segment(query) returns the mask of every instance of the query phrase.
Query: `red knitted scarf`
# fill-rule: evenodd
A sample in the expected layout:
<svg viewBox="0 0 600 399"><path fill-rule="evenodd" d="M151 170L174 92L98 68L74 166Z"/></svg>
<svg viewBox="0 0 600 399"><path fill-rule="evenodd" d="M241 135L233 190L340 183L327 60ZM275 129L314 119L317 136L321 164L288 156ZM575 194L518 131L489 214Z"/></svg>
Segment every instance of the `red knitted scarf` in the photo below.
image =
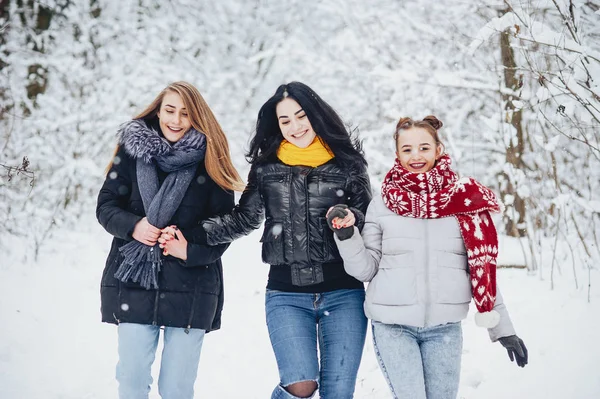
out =
<svg viewBox="0 0 600 399"><path fill-rule="evenodd" d="M450 168L451 159L445 154L437 161L436 166L426 173L412 173L402 167L398 159L386 176L382 185L382 196L387 207L398 215L417 218L432 219L453 216L457 218L464 243L466 247L472 287L472 293L478 312L490 312L494 307L496 295L496 262L498 251L498 240L497 233L489 212L500 212L500 207L493 192L472 178L459 178Z"/></svg>

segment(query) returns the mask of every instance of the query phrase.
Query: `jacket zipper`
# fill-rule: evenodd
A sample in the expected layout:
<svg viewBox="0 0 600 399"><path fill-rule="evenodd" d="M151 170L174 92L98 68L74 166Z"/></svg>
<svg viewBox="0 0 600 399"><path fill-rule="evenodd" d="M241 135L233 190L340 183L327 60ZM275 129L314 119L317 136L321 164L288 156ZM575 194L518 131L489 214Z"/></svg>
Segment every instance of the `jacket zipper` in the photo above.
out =
<svg viewBox="0 0 600 399"><path fill-rule="evenodd" d="M283 246L283 256L282 263L284 263L287 257L286 250L286 239L291 244L290 253L294 253L294 238L293 230L294 226L293 222L294 218L292 217L293 207L291 206L292 202L292 192L291 194L294 178L293 167L289 167L287 173L288 183L287 181L289 202L288 211L288 220L290 231L291 232L290 237L286 238L284 235ZM285 229L285 225L286 221L282 219L282 234ZM293 259L292 255L288 259Z"/></svg>
<svg viewBox="0 0 600 399"><path fill-rule="evenodd" d="M426 290L424 322L424 326L427 326L428 320L428 314L430 309L431 303L431 288L429 278L430 273L429 266L429 246L428 221L424 220L425 225L424 229L425 235L425 284Z"/></svg>
<svg viewBox="0 0 600 399"><path fill-rule="evenodd" d="M118 299L119 308L118 310L117 308L117 313L118 313L120 317L121 314L120 309L122 309L122 302L121 298L122 294L122 283L120 280L118 283ZM120 323L120 319L113 311L113 317L115 320L117 325L121 324ZM118 260L115 260L114 263L116 264Z"/></svg>
<svg viewBox="0 0 600 399"><path fill-rule="evenodd" d="M153 321L152 325L156 326L157 324L158 303L159 299L159 289L157 289L156 292L155 297L154 310Z"/></svg>
<svg viewBox="0 0 600 399"><path fill-rule="evenodd" d="M192 323L195 310L195 305L197 297L197 292L200 278L198 277L195 283L194 292L194 294L191 307L190 315L187 326L184 331L187 334L189 334L191 327L191 323ZM208 269L209 267L207 264L206 268Z"/></svg>
<svg viewBox="0 0 600 399"><path fill-rule="evenodd" d="M305 206L305 218L307 238L306 252L307 258L307 263L310 265L313 281L316 279L314 266L313 267L310 255L310 247L309 243L310 233L310 224L309 220L310 216L309 208L309 197L307 179L308 181L308 176L312 170L308 170L307 174L303 174L304 178Z"/></svg>
<svg viewBox="0 0 600 399"><path fill-rule="evenodd" d="M117 313L118 313L120 317L122 311L118 310L123 308L121 296L122 296L122 291L121 286L122 288L122 283L120 280L118 283L118 299L119 309L117 309ZM113 316L118 326L120 323L120 319L113 311Z"/></svg>

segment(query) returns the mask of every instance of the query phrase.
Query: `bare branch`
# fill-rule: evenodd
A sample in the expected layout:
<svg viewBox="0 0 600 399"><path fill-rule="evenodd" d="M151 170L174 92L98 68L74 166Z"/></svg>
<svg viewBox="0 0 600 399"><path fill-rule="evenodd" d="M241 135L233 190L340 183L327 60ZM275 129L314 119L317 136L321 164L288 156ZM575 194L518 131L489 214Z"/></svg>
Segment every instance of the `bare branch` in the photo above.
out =
<svg viewBox="0 0 600 399"><path fill-rule="evenodd" d="M0 163L0 166L6 170L6 176L9 182L12 181L14 176L23 175L30 179L30 186L33 187L35 180L35 173L29 169L30 163L27 157L28 156L24 156L20 165L14 166L7 165Z"/></svg>

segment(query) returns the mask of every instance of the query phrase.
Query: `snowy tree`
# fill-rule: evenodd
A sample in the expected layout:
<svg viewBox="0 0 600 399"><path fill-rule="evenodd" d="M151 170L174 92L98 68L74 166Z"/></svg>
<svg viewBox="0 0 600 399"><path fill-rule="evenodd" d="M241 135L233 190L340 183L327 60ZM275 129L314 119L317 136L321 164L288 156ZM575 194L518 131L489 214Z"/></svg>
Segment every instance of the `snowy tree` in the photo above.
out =
<svg viewBox="0 0 600 399"><path fill-rule="evenodd" d="M502 66L506 74L512 75L512 85L506 85L513 92L504 98L505 123L519 119L520 131L511 123L511 144L515 142L515 162L507 162L507 181L516 187L517 195L527 202L527 217L514 217L518 227L529 230L530 242L539 246L531 250L539 257L543 251L541 237L555 237L552 265L572 263L574 274L577 262L591 268L600 257L598 236L600 231L598 224L600 207L592 193L600 191L600 56L599 5L585 1L562 1L520 2L505 1L502 15L489 21L479 32L478 38L470 45L474 49L491 38L500 37L504 52L512 54L512 63L503 62ZM556 251L562 242L566 247L566 251Z"/></svg>
<svg viewBox="0 0 600 399"><path fill-rule="evenodd" d="M243 156L260 106L280 84L294 79L307 83L336 108L364 141L373 184L376 189L393 161L393 129L400 116L420 118L433 113L445 122L442 134L459 173L473 176L497 190L506 206L502 229L507 234L528 237L528 252L541 254L541 247L558 234L571 246L576 262L588 262L598 256L598 204L591 194L598 189L598 87L598 7L591 2L516 2L489 0L483 2L407 0L401 3L392 0L272 1L126 0L31 1L11 0L0 3L0 36L1 165L20 167L25 155L35 176L34 188L23 174L0 180L0 214L3 228L27 237L38 247L52 235L52 226L77 224L83 214L92 213L95 199L114 146L117 127L149 103L162 87L174 80L188 80L199 88L229 136L235 165L243 172L249 168Z"/></svg>

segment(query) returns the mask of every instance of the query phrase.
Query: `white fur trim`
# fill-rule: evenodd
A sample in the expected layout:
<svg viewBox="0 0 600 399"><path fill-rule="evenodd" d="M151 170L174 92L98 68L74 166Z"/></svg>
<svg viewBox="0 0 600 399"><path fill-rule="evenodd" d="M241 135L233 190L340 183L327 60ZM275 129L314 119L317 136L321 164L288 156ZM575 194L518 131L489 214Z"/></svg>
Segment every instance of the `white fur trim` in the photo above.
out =
<svg viewBox="0 0 600 399"><path fill-rule="evenodd" d="M477 326L486 328L490 329L498 325L500 321L500 313L494 310L490 310L492 311L481 313L475 313L475 322Z"/></svg>

